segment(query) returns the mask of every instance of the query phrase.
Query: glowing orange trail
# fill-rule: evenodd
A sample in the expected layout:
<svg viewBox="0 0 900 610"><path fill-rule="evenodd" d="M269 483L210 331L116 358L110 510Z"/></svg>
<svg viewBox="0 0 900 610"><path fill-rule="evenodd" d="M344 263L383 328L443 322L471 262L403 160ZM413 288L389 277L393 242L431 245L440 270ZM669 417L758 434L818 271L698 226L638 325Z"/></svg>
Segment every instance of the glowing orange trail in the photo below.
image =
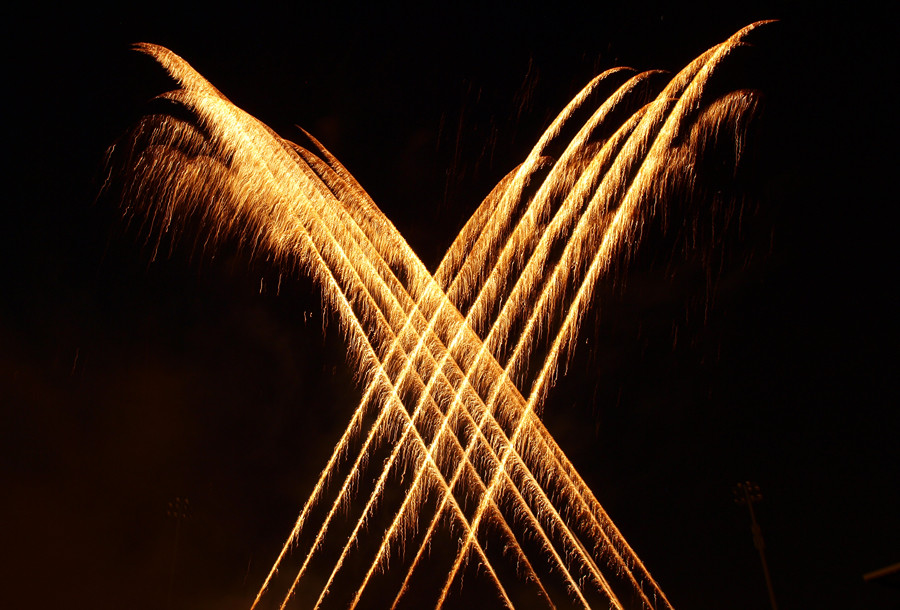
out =
<svg viewBox="0 0 900 610"><path fill-rule="evenodd" d="M548 178L548 180L546 184L545 182L545 185L548 183L550 182ZM451 489L452 487L452 481L451 483ZM384 548L383 546L382 548ZM596 523L596 520L595 521Z"/></svg>
<svg viewBox="0 0 900 610"><path fill-rule="evenodd" d="M317 500L328 481L332 471L346 449L351 438L358 429L367 405L380 386L376 383L370 383L349 425L343 434L300 514L290 535L263 584L252 607L257 604L291 545L298 535L312 506ZM311 136L307 134L322 153L326 155L338 179L344 181L344 186L353 193L356 200L365 202L367 198L362 190L327 151ZM346 490L352 487L352 473L358 472L360 462L366 457L366 451L383 419L388 413L387 405L379 414L378 418L372 428L372 432L364 444L348 478L335 502L337 507ZM396 341L392 347L392 353L396 347Z"/></svg>
<svg viewBox="0 0 900 610"><path fill-rule="evenodd" d="M421 544L416 556L411 565L407 574L407 578L405 579L397 598L395 602L401 597L406 588L408 581L420 559L430 537L434 530L442 512L446 505L448 498L446 495L444 495L441 503L436 511L434 516L429 526L422 543ZM452 490L458 478L462 471L458 466L455 472L449 483L449 488ZM625 134L629 133L632 126L633 120L632 120L620 129L620 132L624 131ZM496 324L492 328L492 334L488 338L485 343L486 346L491 340L492 335L499 329L502 328ZM616 143L617 139L614 137L608 145L612 145L611 146L613 150L617 150L618 147ZM479 421L479 425L482 425L486 417L490 413L486 410L483 415L481 420ZM469 454L473 445L470 444L466 451L465 459L468 460L469 458ZM608 545L609 541L606 537L601 530L600 534ZM519 227L526 226L530 229L531 228L528 223L522 222ZM552 512L554 517L558 518L558 512L557 514L554 508ZM577 590L578 586L573 582L575 581L570 581L573 587ZM581 547L578 552L581 554L587 555ZM418 482L418 477L413 484L413 490ZM599 113L592 118L597 118L603 115ZM568 202L572 197L567 197L566 201ZM400 508L401 512L405 507L405 505ZM550 181L548 177L548 181L544 184L548 184ZM641 115L635 115L634 119ZM476 307L479 303L476 299ZM388 538L386 536L385 541L387 542ZM459 463L460 465L465 462L464 461ZM543 494L543 489L539 492ZM595 565L592 571L597 567ZM503 257L501 254L501 261ZM560 214L561 217L564 214ZM489 398L489 404L491 402ZM600 158L603 159L602 155ZM512 301L507 301L508 303ZM384 545L381 546L384 548ZM490 277L494 277L493 275ZM399 519L399 512L398 517Z"/></svg>
<svg viewBox="0 0 900 610"><path fill-rule="evenodd" d="M380 552L384 550L385 546L383 544ZM408 497L407 495L407 500L411 498L412 496L413 495L409 495ZM400 442L399 444L402 444L402 438ZM452 488L452 484L451 482L451 486ZM376 562L377 564L377 560L376 558ZM340 563L339 561L338 566ZM438 438L440 437L435 437ZM396 525L396 520L395 523ZM445 420L446 422L446 419ZM418 479L417 480L418 482ZM405 504L404 505L405 507ZM373 564L374 566L374 563Z"/></svg>
<svg viewBox="0 0 900 610"><path fill-rule="evenodd" d="M397 452L395 451L387 465L384 472L386 473L389 469L391 463L393 463L393 459L397 457ZM384 475L379 482L378 487L372 496L373 501L375 497L377 497L379 490L380 492L380 487L384 479ZM341 502L341 498L346 490L348 485L344 484L346 485L342 489L341 494L338 499L335 503L335 507ZM320 530L320 534L317 538L316 542L310 552L311 553L314 551L317 545L320 541L323 530ZM331 516L334 514L334 507L326 519L326 522L323 527L327 526L327 522L330 521ZM300 574L300 576L308 563L309 555L308 555ZM402 438L401 441L397 443L397 448L402 447L403 443ZM362 456L366 451L365 446L360 455ZM336 568L340 566L341 560L336 564ZM416 418L416 414L413 415L413 420L417 419ZM422 395L427 397L428 393L427 392ZM373 427L373 430L377 428L378 424ZM355 467L358 466L359 461L358 459ZM527 559L523 558L528 566ZM409 424L406 429L409 430ZM364 515L365 515L367 511L364 511ZM362 520L358 526L362 524ZM411 362L410 360L406 362ZM326 589L327 591L327 584ZM529 568L530 570L530 565Z"/></svg>
<svg viewBox="0 0 900 610"><path fill-rule="evenodd" d="M346 306L346 302L343 302L343 305ZM341 303L339 302L338 304L340 308L341 304Z"/></svg>
<svg viewBox="0 0 900 610"><path fill-rule="evenodd" d="M383 548L383 547L382 546L382 548Z"/></svg>
<svg viewBox="0 0 900 610"><path fill-rule="evenodd" d="M320 541L322 532L333 515L337 507L341 502L342 498L348 487L346 482L333 506L326 519L320 534L317 538L316 542L310 552L303 566L298 574L297 581L305 569L312 552L313 552ZM381 486L383 484L385 476L389 469L390 464L392 464L397 455L399 450L403 445L403 438L401 441L397 442L395 450L383 473L382 477L379 482L375 492L373 492L370 504L377 496ZM370 436L366 444L361 452L356 464L354 466L354 470L356 470L362 457L365 455L368 444L371 440L373 436ZM379 419L373 427L373 431L377 429L382 419L386 412L386 410L380 414ZM417 431L413 426L408 423L406 429L407 431L411 431L417 435ZM414 421L418 414L418 410L412 417L410 421ZM362 523L362 521L357 525L357 531ZM429 393L423 393L422 396L429 396ZM417 436L417 440L421 443L421 438ZM521 557L527 564L527 558ZM407 366L411 361L412 360L407 360ZM368 505L366 510L363 514L365 515L368 509ZM339 566L341 562L340 561L335 565ZM327 590L328 584L323 590ZM366 398L368 398L369 393L367 392ZM405 411L401 411L404 415L405 415ZM457 512L460 514L457 506ZM355 532L353 537L351 535L351 539L355 536ZM439 471L437 476L440 476ZM463 521L465 523L464 518Z"/></svg>
<svg viewBox="0 0 900 610"><path fill-rule="evenodd" d="M402 439L399 444L398 442L398 444L402 445ZM427 395L427 391L426 393L423 395ZM365 452L365 451L366 450L362 451ZM409 360L408 362L410 362ZM387 468L386 469L387 471Z"/></svg>
<svg viewBox="0 0 900 610"><path fill-rule="evenodd" d="M508 303L513 301L513 299L511 297L509 302L508 300ZM488 339L487 343L490 343L490 337L489 340ZM523 336L523 338L525 334L527 334L528 333L524 333ZM452 480L451 482L451 489L452 487ZM562 214L559 215L562 216ZM548 181L549 183L549 178ZM501 316L502 318L502 313ZM508 368L507 370L509 370Z"/></svg>
<svg viewBox="0 0 900 610"><path fill-rule="evenodd" d="M291 596L297 583L303 574L313 554L320 544L329 523L341 502L351 483L352 479L348 478L339 495L322 526L295 580L294 584L285 599L285 604ZM396 393L397 384L393 384L391 402L397 409L399 413L409 420L404 430L412 432L416 439L417 443L424 446L424 442L414 424L420 411L416 411L411 417L407 415L400 398ZM389 470L387 467L378 482L369 503L363 513L364 518L369 508L380 493ZM488 564L489 570L497 584L505 601L510 604L501 584ZM403 441L397 443L391 457L390 463L392 463L403 446ZM333 577L343 560L349 547L348 546L336 564L331 576ZM431 464L437 477L441 477L440 470L434 462L429 462L431 456L427 456L426 462ZM364 523L362 518L351 536L351 540L355 538L357 533ZM322 590L321 600L327 592L331 581L331 577ZM377 428L387 410L383 410L373 430ZM364 457L371 435L360 454L360 458ZM456 509L465 525L465 519L460 509L456 505ZM383 298L390 300L389 295ZM356 466L358 466L360 460L358 458Z"/></svg>
<svg viewBox="0 0 900 610"><path fill-rule="evenodd" d="M592 117L575 138L543 184L535 199L539 206L547 202L546 192L550 190L549 185L557 185L558 179L555 175L557 171L566 166L566 162L580 150L586 134L595 128L612 107L616 106L620 99L640 81L642 77L637 77L628 82L619 92L608 100ZM405 510L417 489L423 471L420 469L404 502L397 514L394 521L386 534L373 566L377 563L379 557L385 552L391 537ZM411 566L401 590L401 594L405 589L405 585L420 557L447 501L446 493L430 524L416 557ZM496 270L509 268L503 263L503 257L513 249L518 249L518 244L511 237L505 245L498 262L488 281L496 277ZM474 445L470 443L463 460L459 464L448 486L452 490L462 471L460 466L468 461ZM554 517L564 530L568 530L539 486L537 492L546 504L548 512ZM455 401L435 439L435 443L445 431L447 425L459 402ZM581 554L588 565L593 563L576 541L570 537L570 542L574 544L575 552ZM578 590L578 585L571 578L560 557L555 554L558 564L562 566L573 590ZM529 233L533 231L533 227L527 222L520 222L516 229L514 236L523 231ZM541 212L534 213L535 204L533 203L524 217L532 219ZM372 571L371 568L357 594L356 600L358 600ZM495 325L484 345L489 345L499 327ZM483 295L490 294L482 290L472 309L476 311ZM489 416L489 411L484 411L478 424L483 427L485 419ZM540 523L535 525L543 533ZM466 322L471 322L471 312ZM594 565L592 572L598 573ZM509 477L504 473L505 479Z"/></svg>
<svg viewBox="0 0 900 610"><path fill-rule="evenodd" d="M405 411L400 411L404 416L408 418L403 435L396 443L395 448L390 457L385 463L385 466L379 479L362 514L353 533L350 537L350 543L354 539L362 526L369 511L379 495L392 465L398 456L401 448L403 447L408 434L413 433L416 437L417 443L422 444L421 438L418 434L413 422L415 422L419 415L424 403L424 398L430 396L429 390L432 388L430 386L421 394L421 398L412 416L405 415ZM343 496L348 488L348 484L346 482L325 521L319 535L317 535L316 542L308 555L301 569L295 582L299 579L305 569L311 555L320 541L325 528L335 512L337 507L341 502ZM513 545L513 549L519 553L521 561L523 562L527 570L538 583L537 579L526 557L521 554L521 550L515 541L515 537L503 521L504 530L508 533ZM378 420L371 430L373 430L360 453L360 457L354 465L354 472L358 469L360 463L363 455L367 452L369 442L372 440L375 431L379 425L385 412L383 411ZM328 581L323 589L323 596L327 591L332 579L341 565L350 547L349 541L343 551L341 557L336 564ZM462 514L454 500L454 506L455 510L460 516ZM440 439L441 435L439 434L435 436L435 440L430 447L433 449L434 443ZM439 477L440 473L434 463L425 461L431 463ZM428 451L427 455L430 460L433 451ZM408 370L408 364L413 361L407 359L407 367L404 371ZM410 495L407 498L407 500L415 496ZM464 459L460 464L467 463ZM377 563L377 558L373 565L374 567ZM463 447L458 447L461 452ZM453 441L457 440L454 436ZM486 444L487 440L483 439ZM351 479L348 476L348 481ZM546 596L546 591L543 592ZM405 501L404 506L407 505ZM463 518L463 522L466 523ZM321 596L319 601L321 602Z"/></svg>
<svg viewBox="0 0 900 610"><path fill-rule="evenodd" d="M342 295L339 288L333 296L334 302L339 311L342 310L347 311L349 308L349 315L345 316L346 322L350 327L349 331L354 331L359 342L358 345L362 345L364 341L368 343L365 333L359 325L357 321L357 316L352 314L352 310L349 303ZM321 258L318 258L319 263L318 267L321 274L321 278L326 285L326 289L329 285L334 287L337 282L335 277L327 271L332 267L322 262ZM214 110L223 111L226 113L231 109L221 104L222 100L219 96L211 96L202 101ZM302 226L296 227L301 230L300 234L305 238L305 244L314 252L318 252L313 256L320 257L322 251L314 245L309 243L310 234L304 230ZM244 146L248 148L255 148L253 141L246 141L246 137L239 127L234 130L232 135L245 136ZM271 181L271 171L259 172L266 178L266 182ZM336 253L340 257L338 260L346 261L346 257L342 257L343 248L336 251ZM374 316L380 316L380 311L377 307L374 310ZM326 234L335 235L326 227L324 230ZM360 257L357 260L367 261L365 257ZM502 590L502 585L497 581L498 587ZM326 249L329 245L326 241L325 245ZM334 255L330 251L328 254ZM324 274L320 271L324 269ZM295 232L289 231L288 234ZM319 217L315 216L313 220Z"/></svg>
<svg viewBox="0 0 900 610"><path fill-rule="evenodd" d="M734 47L741 43L741 38L760 24L754 24L740 31L729 40L695 61L683 74L689 74L692 68L702 66L667 118L658 137L654 139L646 158L631 183L623 200L603 236L586 276L547 357L530 395L526 410L531 411L542 394L556 366L561 349L577 331L577 326L598 278L611 262L614 250L623 247L630 232L628 225L632 220L638 204L651 184L654 175L661 172L662 154L666 151L687 111L697 103L712 72ZM486 502L500 481L496 473L471 522L470 534L449 574L438 605L442 605L481 520ZM558 274L569 267L564 261L565 253L554 271L554 276L542 291L540 301L529 319L529 327L533 326L539 317L542 302L554 300ZM526 418L522 417L511 438L512 446L516 446ZM575 234L590 233L582 223L585 214L575 229ZM500 465L504 466L509 456L508 450L502 457ZM566 243L566 249L574 248L575 240ZM600 200L599 191L594 201ZM521 334L526 337L528 330Z"/></svg>
<svg viewBox="0 0 900 610"><path fill-rule="evenodd" d="M589 124L582 130L582 134L578 136L582 136L585 130L589 131L597 125L595 124L599 121L599 117L601 117L606 113L602 112L598 112ZM548 185L553 184L555 187L555 180L553 180L552 174L544 183L541 188L541 191L537 197L539 201L541 198L541 194L544 194L547 189ZM517 233L524 228L525 234L532 234L532 227L527 223L521 223L517 229ZM582 137L577 137L567 151L567 153L577 150L580 143ZM513 242L512 238L507 244L507 245L504 249L504 251L501 255L501 260L502 262L503 256L508 252L517 251L520 249L517 247L510 248L509 245ZM526 214L526 219L530 216L533 218L535 214L533 212L533 208L536 206L531 206ZM564 154L564 159L561 159L560 161L554 169L555 172L560 166L564 165L564 160L567 155ZM496 266L495 271L497 268L504 269L509 268L501 262ZM629 82L629 86L633 86L636 82L636 80ZM455 478L451 481L450 488L452 489ZM496 274L492 272L491 279L495 278ZM491 343L490 342L491 337L489 337L487 343ZM386 545L382 545L382 552L384 549ZM589 171L584 173L587 174L593 173ZM608 110L605 106L602 110ZM512 297L508 303L513 301ZM481 295L478 296L481 297L484 293L483 291ZM536 213L541 215L541 212ZM560 216L564 216L561 213ZM479 303L476 301L476 305ZM459 472L457 471L457 477ZM387 536L385 541L387 542ZM496 324L494 328L496 329ZM401 507L401 511L403 510ZM440 508L438 512L440 512ZM427 534L426 539L427 541ZM414 485L415 488L415 482Z"/></svg>
<svg viewBox="0 0 900 610"><path fill-rule="evenodd" d="M403 442L399 443L398 442L398 446L403 444L401 443ZM337 564L340 565L340 562ZM306 565L304 562L304 566ZM317 541L318 543L318 538ZM326 587L327 589L327 586Z"/></svg>
<svg viewBox="0 0 900 610"><path fill-rule="evenodd" d="M561 126L571 113L603 79L615 71L610 71L593 80L583 91L560 115L544 136L530 156L528 160L519 171L520 175L527 168L533 167L539 158L541 148L550 137L558 131ZM407 507L416 496L421 481L421 477L424 471L419 469L414 482L401 507L397 513L395 519L385 535L384 541L379 549L378 553L360 587L353 603L355 604L359 599L369 579L382 556L386 553L387 547ZM509 485L512 490L521 501L525 509L532 520L537 530L544 541L546 541L548 550L553 554L569 581L572 588L577 591L577 585L572 578L558 554L556 553L539 523L535 520L530 508L521 496L519 491L509 479ZM434 439L428 449L428 454L431 455L439 442L447 428L447 423L455 416L460 400L462 387L457 391L451 409L447 411L440 428L434 437ZM435 378L431 377L425 391L421 396L420 403L416 408L416 414L421 407L421 401L425 396L429 395L432 388L432 384ZM461 333L457 332L450 345L448 353L452 352L457 343L463 336ZM470 443L469 448L466 452L462 461L457 462L459 466L468 462L470 453L475 444ZM384 477L392 464L397 454L395 452L386 464L382 476ZM520 178L517 182L514 177L513 184L514 186L512 190L516 189L521 190L524 180ZM480 432L484 424L484 419L488 412L484 412L481 417L477 425L476 429ZM451 490L462 470L458 467L455 475L449 486ZM555 513L549 499L544 496L543 499L547 508L551 511ZM371 503L379 490L377 487L371 498L366 510L363 514L364 518ZM446 354L435 370L441 370L447 359ZM509 194L511 189L504 189L504 199L509 199ZM399 446L403 444L408 428L397 444ZM471 366L466 372L466 382L468 382L471 374ZM567 528L563 520L557 519L559 527ZM451 247L451 254L444 260L453 260L452 253L454 249ZM408 367L404 369L401 379L405 376L409 369ZM461 327L466 329L471 321L467 318L466 325ZM336 564L336 568L340 566L344 556L343 554L340 561ZM433 324L433 319L429 325L428 331L430 331ZM492 452L492 457L495 461L498 457ZM349 548L349 543L345 547L344 554ZM363 522L361 517L357 527ZM414 500L411 504L417 504ZM445 493L444 498L448 496Z"/></svg>
<svg viewBox="0 0 900 610"><path fill-rule="evenodd" d="M321 541L321 538L327 525L334 513L337 507L341 502L344 495L349 486L347 482L341 489L341 492L334 504L320 531L319 535L317 535L316 541L311 549L309 554L304 562L297 579L301 576L305 568L312 553ZM379 492L387 473L390 469L391 465L398 454L396 450L392 455L390 460L386 464L382 477L379 481L378 485L370 498L370 502L363 514L363 518L367 514L368 508L377 496ZM362 457L367 452L368 443L371 442L372 436L371 434L360 453L360 457L354 465L354 469L355 471L358 467ZM382 412L379 419L373 427L373 434L378 427L385 412ZM530 565L525 557L521 555L521 558L530 572L534 572L530 569ZM398 449L403 446L404 436L401 440L397 442L396 447ZM416 431L408 422L405 434L411 430ZM412 419L413 422L417 417L418 411L412 415ZM510 530L509 532L510 536L514 543L515 539ZM336 569L340 566L343 556L336 565ZM430 396L429 392L424 392L421 396ZM357 531L362 524L363 521L362 518L357 527ZM407 371L409 364L413 360L407 360ZM421 408L421 400L418 408ZM519 548L514 545L515 550ZM352 480L348 476L348 481ZM421 341L418 347L421 347ZM351 541L355 535L351 537ZM345 555L347 549L345 547ZM327 584L325 588L327 590ZM508 525L506 529L508 530Z"/></svg>
<svg viewBox="0 0 900 610"><path fill-rule="evenodd" d="M552 239L559 234L563 225L571 224L571 218L577 208L572 208L572 204L583 199L584 184L579 184L582 189L575 189L566 199L563 205L551 224L541 237L538 250L543 256L535 254L529 262L528 270L533 266L542 267L547 254L548 244L552 243ZM592 170L596 164L597 171L608 163L610 158L618 152L621 139L629 135L634 127L634 123L641 117L643 113L639 113L634 115L604 147L591 164L590 169L583 174L581 178L589 178L596 174ZM509 305L516 302L515 295L519 294L519 289L528 282L522 280L534 278L535 274L527 271L522 274L506 304L486 341L484 346L490 345L495 338L494 332L505 327L500 323L510 311ZM570 542L579 554L581 554L593 577L602 590L612 599L615 599L605 580L591 560L585 556L584 549L577 540L571 537ZM537 308L533 311L532 322L522 334L516 350L507 366L507 371L513 369L525 352L524 348L534 329L533 322L541 308ZM525 235L533 234L533 225L528 221L533 220L535 214L529 209L516 231L521 229ZM609 538L594 518L594 524L598 527L594 534L606 543L610 543ZM507 267L502 263L504 255L520 250L517 246L506 250L501 256L499 268ZM494 391L488 399L488 404L492 405L497 397ZM606 108L602 108L593 118L597 119L603 116ZM630 570L625 563L629 578L637 585ZM651 603L647 597L642 594L643 601L650 607ZM622 561L617 550L612 546L617 560ZM546 185L551 183L549 178L541 188L542 193ZM436 518L444 507L442 503L437 512ZM417 556L421 556L421 550L428 538L428 534ZM634 85L638 77L625 85ZM452 489L455 479L451 479L450 488ZM520 421L524 422L528 417L522 417ZM410 571L415 568L415 560ZM541 200L539 191L537 201ZM568 494L570 488L564 488ZM433 528L429 527L429 535ZM488 282L494 277L493 273ZM513 455L507 452L506 456ZM542 252L540 246L544 246ZM437 521L433 520L432 525Z"/></svg>
<svg viewBox="0 0 900 610"><path fill-rule="evenodd" d="M465 534L437 603L441 607L470 549L475 552L506 607L513 604L478 539L482 519L492 515L523 573L551 606L552 601L499 505L501 489L509 502L578 603L588 607L586 579L616 608L623 607L592 553L607 550L612 576L623 577L644 608L657 608L651 597L672 609L665 596L536 415L565 352L571 349L596 285L617 253L632 246L646 208L661 197L666 184L690 184L694 151L716 135L720 125L753 111L753 96L731 94L703 109L700 100L711 74L756 23L699 57L672 79L652 103L632 114L608 137L595 142L607 116L626 101L650 72L630 78L592 114L554 163L544 154L570 117L615 70L597 77L560 113L519 168L504 179L477 210L432 276L350 173L309 134L316 153L283 139L236 107L178 56L155 45L137 45L167 69L182 88L161 96L187 109L197 125L164 113L147 117L133 133L125 201L158 200L148 219L151 231L169 232L176 216L196 216L209 231L208 244L234 233L246 249L309 274L321 288L325 305L336 311L366 391L254 601L260 601L372 408L378 412L280 607L288 604L339 507L345 504L379 443L394 442L373 489L317 601L319 606L382 494L394 464L409 465L415 473L351 604L356 606L375 571L385 563L394 544L416 529L414 514L431 488L439 493L437 506L393 604L401 600L443 513L449 508ZM532 362L531 353L542 335L551 343L543 363ZM456 497L468 493L478 501L474 516L467 518ZM517 387L538 364L527 401ZM458 489L465 472L466 488Z"/></svg>

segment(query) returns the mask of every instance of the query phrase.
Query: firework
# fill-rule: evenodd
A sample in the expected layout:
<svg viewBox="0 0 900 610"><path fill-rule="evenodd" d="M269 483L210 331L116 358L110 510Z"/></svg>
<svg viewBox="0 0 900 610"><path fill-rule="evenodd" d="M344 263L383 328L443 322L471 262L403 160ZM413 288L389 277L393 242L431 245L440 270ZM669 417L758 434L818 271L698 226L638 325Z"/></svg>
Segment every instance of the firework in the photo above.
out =
<svg viewBox="0 0 900 610"><path fill-rule="evenodd" d="M147 219L149 232L177 230L193 218L208 249L227 236L236 237L251 255L264 255L280 267L309 275L321 289L325 305L336 312L365 392L253 603L255 608L272 589L280 570L291 573L279 603L282 608L302 592L316 608L333 598L334 584L353 553L363 553L362 536L378 541L356 580L349 606L357 606L380 570L397 574L392 605L402 603L439 531L456 531L456 550L432 602L442 607L467 561L477 561L506 607L514 606L508 579L513 573L543 605L605 603L612 607L671 608L667 598L539 419L540 409L592 303L595 289L617 256L636 247L643 221L672 193L694 188L694 162L706 143L755 109L756 95L742 90L707 100L707 83L757 23L704 53L663 85L661 73L609 70L589 83L553 122L524 161L491 192L459 234L433 276L349 172L309 133L305 147L288 141L235 106L177 55L159 46L140 44L137 48L155 58L180 85L161 99L181 111L147 115L120 146L129 212ZM346 522L351 500L367 471L375 474L362 508ZM335 556L315 578L309 574L327 547ZM317 512L334 479L342 477L330 504ZM344 539L332 533L338 516L351 529ZM399 475L402 494L393 502L386 492ZM387 514L383 532L371 526L377 511ZM598 103L599 91L611 88L613 93ZM300 564L287 571L291 556ZM492 540L504 551L489 551Z"/></svg>

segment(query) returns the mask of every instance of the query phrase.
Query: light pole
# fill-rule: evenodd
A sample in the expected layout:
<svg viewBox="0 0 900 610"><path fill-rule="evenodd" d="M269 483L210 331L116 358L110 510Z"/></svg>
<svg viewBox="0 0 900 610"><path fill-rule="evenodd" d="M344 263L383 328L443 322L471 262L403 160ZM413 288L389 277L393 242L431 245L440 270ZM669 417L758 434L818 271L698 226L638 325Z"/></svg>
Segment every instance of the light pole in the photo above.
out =
<svg viewBox="0 0 900 610"><path fill-rule="evenodd" d="M753 507L754 503L762 500L762 495L758 485L748 481L737 483L733 490L735 502L738 504L747 504L751 519L754 544L759 553L767 585L772 610L778 610L777 604L765 555L765 545L760 527L756 519Z"/></svg>
<svg viewBox="0 0 900 610"><path fill-rule="evenodd" d="M168 593L166 609L170 609L172 604L175 576L180 527L181 522L189 517L190 502L188 498L177 497L168 503L167 513L167 517L175 519L175 533Z"/></svg>

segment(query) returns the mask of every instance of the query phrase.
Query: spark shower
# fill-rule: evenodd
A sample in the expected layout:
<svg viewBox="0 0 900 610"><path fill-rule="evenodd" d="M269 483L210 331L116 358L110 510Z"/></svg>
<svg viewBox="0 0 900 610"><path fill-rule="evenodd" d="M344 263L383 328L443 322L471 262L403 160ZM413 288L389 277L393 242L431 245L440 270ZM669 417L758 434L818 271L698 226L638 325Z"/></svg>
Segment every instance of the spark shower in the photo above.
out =
<svg viewBox="0 0 900 610"><path fill-rule="evenodd" d="M758 94L744 89L722 93L709 84L760 22L706 51L677 74L611 69L596 77L558 114L525 159L492 190L460 232L433 274L428 270L352 175L310 134L303 132L303 145L286 140L237 107L172 51L148 43L136 46L166 68L180 88L160 96L161 109L151 112L112 150L127 214L140 218L150 236L190 229L205 251L234 238L252 256L264 258L283 271L309 275L320 289L324 306L337 314L364 395L301 511L251 607L409 607L449 605L472 578L489 584L495 598L483 602L510 607L672 608L665 595L541 421L541 409L595 301L595 287L634 249L650 216L666 214L667 201L698 188L696 167L705 151L726 140L739 161L747 119L758 105Z"/></svg>

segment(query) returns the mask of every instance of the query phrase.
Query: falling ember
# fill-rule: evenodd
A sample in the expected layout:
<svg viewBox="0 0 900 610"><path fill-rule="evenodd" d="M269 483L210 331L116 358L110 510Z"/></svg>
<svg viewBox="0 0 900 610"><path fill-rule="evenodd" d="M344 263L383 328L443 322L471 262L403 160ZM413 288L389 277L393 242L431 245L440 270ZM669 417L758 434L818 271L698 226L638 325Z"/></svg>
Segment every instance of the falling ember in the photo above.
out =
<svg viewBox="0 0 900 610"><path fill-rule="evenodd" d="M235 106L177 55L162 47L143 43L136 47L159 61L180 87L160 97L177 111L146 115L117 153L125 177L124 198L157 234L199 220L203 243L212 248L224 236L236 237L252 254L263 253L281 267L311 276L338 317L365 392L252 605L285 607L295 599L311 606L350 605L401 605L410 598L426 562L438 577L432 589L415 597L443 607L473 561L501 605L558 606L671 609L667 598L542 423L539 411L592 303L595 287L607 274L615 258L636 248L642 223L669 195L694 189L694 164L704 145L754 111L757 95L743 90L710 99L708 84L729 56L760 23L745 28L697 58L649 98L650 84L662 80L659 73L610 70L595 79L560 113L525 160L491 192L460 233L433 276L349 172L309 133L305 147L289 142ZM363 507L357 512L350 498L365 488ZM431 548L449 549L453 557L428 556ZM614 92L598 104L594 99L604 86Z"/></svg>

